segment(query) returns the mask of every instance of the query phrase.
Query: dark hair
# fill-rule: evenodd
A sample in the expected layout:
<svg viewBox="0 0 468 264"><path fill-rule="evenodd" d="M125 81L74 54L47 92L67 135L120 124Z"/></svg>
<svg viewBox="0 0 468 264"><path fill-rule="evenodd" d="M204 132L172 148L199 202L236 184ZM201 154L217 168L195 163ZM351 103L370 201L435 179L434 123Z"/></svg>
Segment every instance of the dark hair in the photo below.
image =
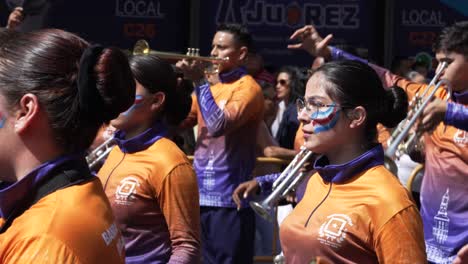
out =
<svg viewBox="0 0 468 264"><path fill-rule="evenodd" d="M376 137L376 127L377 123L381 123L385 126L390 128L394 127L402 120L406 117L408 105L406 92L399 87L394 86L388 90L384 90L382 83L375 71L368 65L358 61L343 60L330 62L323 65L316 70L314 74L321 73L329 81L331 85L326 85L327 93L333 100L337 100L340 104L354 106L363 106L367 111L366 134L368 140L373 142Z"/></svg>
<svg viewBox="0 0 468 264"><path fill-rule="evenodd" d="M136 80L147 89L150 93L163 92L165 95L165 101L163 114L166 120L167 124L176 126L185 119L190 110L192 102L190 92L188 92L189 88L184 81L178 87L176 73L171 65L167 62L154 55L138 55L130 57L130 66Z"/></svg>
<svg viewBox="0 0 468 264"><path fill-rule="evenodd" d="M25 94L30 93L36 95L40 104L47 114L51 128L57 143L67 152L76 152L83 151L89 147L94 139L99 128L103 123L117 117L119 113L130 107L134 100L135 86L128 63L126 55L117 48L105 48L97 54L95 60L89 69L80 69L80 62L83 54L89 45L86 41L71 33L56 29L49 29L26 33L8 33L8 38L0 41L0 88L10 107L14 107ZM78 87L77 83L78 75L94 81L90 85ZM83 98L82 94L90 94L94 97ZM98 95L100 104L91 104L96 101Z"/></svg>
<svg viewBox="0 0 468 264"><path fill-rule="evenodd" d="M233 35L235 40L239 46L243 46L247 47L248 51L253 52L255 52L253 45L252 37L247 29L247 28L242 25L238 24L222 24L218 26L216 31L228 32L232 34Z"/></svg>
<svg viewBox="0 0 468 264"><path fill-rule="evenodd" d="M443 51L441 49L441 35L439 34L435 39L432 45L432 50L435 54L436 53Z"/></svg>
<svg viewBox="0 0 468 264"><path fill-rule="evenodd" d="M297 98L301 98L304 96L305 90L305 82L301 73L297 67L291 66L282 66L278 72L279 73L287 73L289 77L289 86L290 90L289 103L295 103Z"/></svg>
<svg viewBox="0 0 468 264"><path fill-rule="evenodd" d="M449 27L444 28L441 33L440 38L440 42L438 46L441 51L450 52L454 52L462 54L468 58L468 21L462 21L455 24Z"/></svg>

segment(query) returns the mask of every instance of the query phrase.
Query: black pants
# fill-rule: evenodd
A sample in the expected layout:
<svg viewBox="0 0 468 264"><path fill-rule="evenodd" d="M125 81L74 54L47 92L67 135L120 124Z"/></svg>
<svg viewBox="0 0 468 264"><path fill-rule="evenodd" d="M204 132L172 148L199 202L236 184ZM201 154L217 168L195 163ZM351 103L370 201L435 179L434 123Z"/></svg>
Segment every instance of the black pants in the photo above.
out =
<svg viewBox="0 0 468 264"><path fill-rule="evenodd" d="M254 251L255 227L255 216L252 208L245 208L238 211L234 208L208 207L201 206L201 225L202 249L203 263L208 264L248 264L253 263Z"/></svg>

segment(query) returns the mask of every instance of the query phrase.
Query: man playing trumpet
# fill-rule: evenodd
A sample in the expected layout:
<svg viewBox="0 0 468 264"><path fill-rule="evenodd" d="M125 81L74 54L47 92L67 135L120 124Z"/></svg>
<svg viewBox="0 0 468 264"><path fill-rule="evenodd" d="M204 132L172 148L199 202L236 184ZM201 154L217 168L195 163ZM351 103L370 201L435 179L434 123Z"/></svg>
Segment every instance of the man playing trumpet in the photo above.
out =
<svg viewBox="0 0 468 264"><path fill-rule="evenodd" d="M194 162L194 167L198 180L200 194L203 258L203 263L253 263L253 248L255 229L255 218L254 213L245 202L238 211L231 195L236 186L250 178L255 164L255 150L257 129L263 117L263 98L260 87L241 65L246 57L251 45L251 37L245 28L239 25L221 25L213 38L211 56L230 59L215 64L218 68L220 82L211 86L204 78L204 73L198 63L186 61L181 61L176 64L184 73L185 77L194 81L195 85L195 94L193 98L192 109L183 127L192 126L198 123L198 134Z"/></svg>

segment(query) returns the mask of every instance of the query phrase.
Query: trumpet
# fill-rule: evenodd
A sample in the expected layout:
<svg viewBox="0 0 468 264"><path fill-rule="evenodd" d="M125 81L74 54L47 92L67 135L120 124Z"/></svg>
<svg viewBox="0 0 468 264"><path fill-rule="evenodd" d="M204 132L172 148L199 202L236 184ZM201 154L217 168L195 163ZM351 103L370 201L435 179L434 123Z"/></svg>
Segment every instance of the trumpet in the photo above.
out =
<svg viewBox="0 0 468 264"><path fill-rule="evenodd" d="M192 48L188 48L186 55L182 54L167 52L163 52L151 50L149 45L146 40L141 39L136 42L133 49L132 54L135 55L153 54L163 59L172 59L179 60L183 59L196 60L214 63L218 63L230 60L228 58L223 58L211 57L199 56L199 49Z"/></svg>
<svg viewBox="0 0 468 264"><path fill-rule="evenodd" d="M303 146L300 151L283 171L273 184L272 188L273 190L271 194L265 199L261 202L256 202L254 201L250 202L250 205L255 212L268 221L272 222L271 213L274 207L278 201L284 197L291 191L295 190L299 185L309 174L302 172L298 173L300 169L311 156L314 153L308 150Z"/></svg>
<svg viewBox="0 0 468 264"><path fill-rule="evenodd" d="M417 93L410 103L410 110L408 113L407 118L402 121L393 132L388 144L388 148L385 152L385 156L390 159L399 158L405 153L408 153L411 148L415 145L420 132L418 131L409 135L411 129L422 114L424 109L432 100L439 87L445 84L448 88L450 97L450 84L445 80L441 80L436 83L442 73L448 65L446 62L442 62L442 64L438 67L438 71L430 83L423 92L421 96Z"/></svg>
<svg viewBox="0 0 468 264"><path fill-rule="evenodd" d="M111 137L92 151L86 156L86 160L91 171L93 171L109 154L112 149L115 145L116 143L113 137Z"/></svg>

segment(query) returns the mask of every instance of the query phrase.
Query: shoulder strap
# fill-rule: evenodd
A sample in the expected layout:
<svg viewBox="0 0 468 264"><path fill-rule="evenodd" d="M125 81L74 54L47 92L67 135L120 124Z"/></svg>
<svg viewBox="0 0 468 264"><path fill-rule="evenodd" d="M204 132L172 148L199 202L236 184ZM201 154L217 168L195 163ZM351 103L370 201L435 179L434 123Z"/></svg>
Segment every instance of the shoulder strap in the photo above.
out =
<svg viewBox="0 0 468 264"><path fill-rule="evenodd" d="M42 198L60 189L62 189L88 181L94 178L87 166L85 161L68 161L50 172L50 176L45 180L34 190L32 190L30 194L21 201L6 220L5 224L0 229L0 234L5 232L11 225L13 221Z"/></svg>

